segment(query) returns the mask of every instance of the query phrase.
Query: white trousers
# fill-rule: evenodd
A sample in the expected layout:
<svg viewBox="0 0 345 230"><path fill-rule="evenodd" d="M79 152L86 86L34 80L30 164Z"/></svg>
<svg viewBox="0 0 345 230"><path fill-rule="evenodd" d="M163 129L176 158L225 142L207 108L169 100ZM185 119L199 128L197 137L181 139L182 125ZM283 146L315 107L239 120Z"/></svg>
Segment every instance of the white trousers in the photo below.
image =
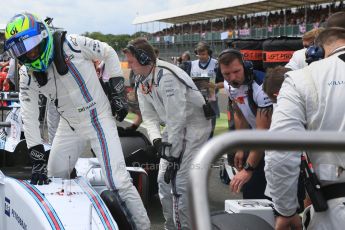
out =
<svg viewBox="0 0 345 230"><path fill-rule="evenodd" d="M103 175L105 175L108 188L116 193L123 202L122 206L123 210L138 229L150 229L150 222L140 197L136 189L133 185L129 174L126 169L123 153L118 135L115 121L113 117L98 117L97 114L90 117L90 121L76 125L72 125L75 130L74 132L64 119L61 119L59 126L57 130L50 154L48 165L48 177L57 177L68 178L68 174L74 168L79 156L85 151L86 143L90 140L91 146L97 157L101 166Z"/></svg>
<svg viewBox="0 0 345 230"><path fill-rule="evenodd" d="M333 199L328 201L328 210L324 212L315 212L313 208L311 208L311 220L309 225L307 229L310 230L341 230L345 229L345 197L341 198L339 198Z"/></svg>
<svg viewBox="0 0 345 230"><path fill-rule="evenodd" d="M205 120L205 122L193 125L189 124L185 131L184 145L185 147L183 154L182 162L178 171L174 183L166 184L164 180L164 176L166 169L167 161L161 158L158 177L159 191L159 195L163 210L163 214L166 221L165 224L165 229L171 230L176 229L191 229L191 222L189 210L188 189L189 169L196 166L192 165L192 160L207 140L211 131L211 120Z"/></svg>

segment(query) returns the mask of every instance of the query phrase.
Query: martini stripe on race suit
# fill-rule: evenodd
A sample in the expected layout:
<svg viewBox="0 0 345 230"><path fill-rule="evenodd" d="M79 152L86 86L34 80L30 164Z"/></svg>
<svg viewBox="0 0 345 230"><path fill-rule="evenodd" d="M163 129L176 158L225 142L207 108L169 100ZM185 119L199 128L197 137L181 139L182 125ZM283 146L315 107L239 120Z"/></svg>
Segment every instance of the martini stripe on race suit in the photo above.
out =
<svg viewBox="0 0 345 230"><path fill-rule="evenodd" d="M101 148L103 158L104 162L104 166L106 173L107 178L109 182L109 185L112 190L114 190L116 189L114 181L113 182L112 171L110 161L110 160L107 143L104 134L103 129L100 124L97 118L97 113L96 109L92 109L90 112L91 122L97 133L97 134Z"/></svg>
<svg viewBox="0 0 345 230"><path fill-rule="evenodd" d="M110 230L114 229L118 229L112 220L111 215L106 207L106 206L103 201L99 196L93 189L85 180L85 179L81 177L74 180L77 182L88 197L99 216L102 223L105 228Z"/></svg>
<svg viewBox="0 0 345 230"><path fill-rule="evenodd" d="M112 189L116 189L113 181L110 164L109 160L109 156L107 144L106 144L103 131L98 121L97 116L96 110L94 109L96 111L90 111L90 115L92 122L93 125L97 132L98 137L100 141L100 144L105 165L105 168L110 188ZM72 75L79 86L79 87L84 98L87 103L93 100L88 90L82 77L81 77L79 72L72 62L68 61L66 63ZM65 58L67 58L66 54L65 53Z"/></svg>
<svg viewBox="0 0 345 230"><path fill-rule="evenodd" d="M37 188L26 181L22 180L16 180L35 200L38 204L45 215L51 226L53 230L64 230L64 228L57 214L54 209L49 202L45 197Z"/></svg>
<svg viewBox="0 0 345 230"><path fill-rule="evenodd" d="M103 129L98 119L97 113L96 109L91 109L90 114L91 122L97 133L97 134L101 148L102 156L104 163L104 167L109 184L109 186L112 190L116 191L116 187L113 179L109 153L108 148L104 134ZM71 61L66 61L67 66L72 75L77 83L84 98L87 103L91 102L93 100L79 71ZM124 205L120 202L122 208L129 221L133 221L130 213L126 205ZM64 53L65 60L68 60L68 56ZM120 196L117 198L121 201Z"/></svg>
<svg viewBox="0 0 345 230"><path fill-rule="evenodd" d="M97 110L93 108L90 112L91 122L97 133L98 139L101 147L102 157L104 162L104 166L106 174L106 177L108 180L110 188L112 189L123 212L129 221L134 230L135 228L136 230L135 225L131 213L126 205L122 200L120 196L113 180L111 164L110 163L110 158L109 154L108 147L105 136L104 135L103 129L97 118Z"/></svg>
<svg viewBox="0 0 345 230"><path fill-rule="evenodd" d="M71 61L66 61L68 68L75 80L79 87L84 98L87 103L93 100L93 99L87 89L84 80L81 76L81 75L78 70ZM65 60L68 60L68 58L66 54L64 53Z"/></svg>

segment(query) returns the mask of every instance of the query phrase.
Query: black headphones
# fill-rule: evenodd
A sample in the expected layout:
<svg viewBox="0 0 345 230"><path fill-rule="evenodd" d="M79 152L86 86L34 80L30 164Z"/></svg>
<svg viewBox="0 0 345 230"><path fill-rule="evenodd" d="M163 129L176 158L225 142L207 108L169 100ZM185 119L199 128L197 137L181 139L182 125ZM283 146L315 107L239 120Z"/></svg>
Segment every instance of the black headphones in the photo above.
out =
<svg viewBox="0 0 345 230"><path fill-rule="evenodd" d="M324 59L325 55L325 51L324 51L323 47L314 45L310 45L306 50L305 55L306 59L305 60L308 65L309 65L313 62L316 61L323 59Z"/></svg>
<svg viewBox="0 0 345 230"><path fill-rule="evenodd" d="M254 78L254 73L253 64L251 61L247 61L243 59L243 55L239 50L231 48L230 48L223 50L218 56L218 61L223 55L227 54L231 54L234 55L239 59L242 64L244 68L245 78L244 84L248 84L252 82ZM220 66L219 64L219 68L220 70Z"/></svg>
<svg viewBox="0 0 345 230"><path fill-rule="evenodd" d="M133 54L138 61L140 65L144 65L143 66L151 64L152 60L146 52L142 49L137 49L134 45L130 44L125 48L127 49Z"/></svg>

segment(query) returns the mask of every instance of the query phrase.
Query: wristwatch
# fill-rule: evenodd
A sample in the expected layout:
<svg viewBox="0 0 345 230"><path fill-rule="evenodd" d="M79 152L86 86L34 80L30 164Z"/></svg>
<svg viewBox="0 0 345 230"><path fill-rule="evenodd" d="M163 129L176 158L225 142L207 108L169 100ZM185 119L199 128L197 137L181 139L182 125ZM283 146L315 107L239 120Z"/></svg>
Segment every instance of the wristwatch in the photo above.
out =
<svg viewBox="0 0 345 230"><path fill-rule="evenodd" d="M245 162L243 169L247 171L254 171L254 167L252 166L247 162Z"/></svg>

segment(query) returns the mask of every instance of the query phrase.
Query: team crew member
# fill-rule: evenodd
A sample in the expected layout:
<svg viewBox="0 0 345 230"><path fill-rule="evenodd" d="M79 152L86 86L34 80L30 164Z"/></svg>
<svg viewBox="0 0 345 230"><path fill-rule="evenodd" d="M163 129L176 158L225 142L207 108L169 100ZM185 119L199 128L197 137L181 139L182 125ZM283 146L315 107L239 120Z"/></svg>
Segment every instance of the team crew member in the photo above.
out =
<svg viewBox="0 0 345 230"><path fill-rule="evenodd" d="M11 18L5 30L5 49L27 67L20 74L20 101L26 139L33 165L31 184L46 184L50 182L47 176L47 162L48 156L45 154L40 135L39 124L38 96L41 92L51 101L53 101L61 117L60 121L50 153L48 164L48 176L67 178L73 167L89 141L101 165L102 172L106 179L106 184L114 193L120 201L122 209L134 229L149 229L150 225L148 217L139 195L132 183L126 168L119 138L117 134L116 124L112 114L119 120L123 120L127 113L127 106L123 96L123 79L117 54L110 46L104 43L81 36L75 35L67 35L63 32L56 32L52 34L46 23L33 14L27 13L21 13ZM109 73L110 93L110 103L100 84L92 61L96 59L105 60L105 72Z"/></svg>
<svg viewBox="0 0 345 230"><path fill-rule="evenodd" d="M211 128L211 122L206 119L203 111L204 99L190 77L180 68L172 64L156 59L152 46L144 38L139 38L130 42L124 52L127 58L129 66L137 77L137 91L140 109L150 139L161 155L162 158L160 162L158 179L159 189L159 195L162 205L166 229L190 229L191 225L187 197L188 193L187 189L188 185L188 171L190 167L190 163L203 144L207 141ZM162 135L160 129L160 122L166 124Z"/></svg>
<svg viewBox="0 0 345 230"><path fill-rule="evenodd" d="M226 49L220 54L218 59L220 70L224 78L224 88L232 102L234 109L234 115L235 129L268 129L270 125L272 110L272 104L269 98L262 90L262 83L263 77L261 76L262 72L253 70L251 62L245 62L240 52L234 49ZM243 186L243 199L256 199L265 198L264 194L266 182L263 169L264 167L263 152L251 150L247 157L242 150L236 152L234 160L235 166L239 171L231 181L230 186L231 190L239 193Z"/></svg>
<svg viewBox="0 0 345 230"><path fill-rule="evenodd" d="M195 52L197 55L198 59L191 62L191 67L189 75L198 81L203 78L209 79L211 81L206 85L201 86L205 88L208 92L207 99L210 104L216 115L212 117L212 131L210 135L212 138L216 123L216 119L220 114L219 110L217 94L218 91L217 84L215 84L216 76L216 72L217 60L211 57L212 51L207 43L203 42L199 42L196 47Z"/></svg>
<svg viewBox="0 0 345 230"><path fill-rule="evenodd" d="M325 59L311 64L303 69L287 73L278 97L278 105L275 109L272 119L271 131L329 130L344 132L345 128L345 109L340 99L345 97L345 91L341 84L345 76L343 70L345 66L345 29L341 28L331 27L320 33L315 44L324 49ZM266 151L266 164L265 171L269 190L276 210L280 215L276 220L276 229L294 228L302 226L300 219L296 212L298 205L296 193L301 158L299 152ZM328 210L321 212L311 212L312 216L309 229L343 229L345 224L345 174L343 170L345 166L345 154L339 153L314 152L308 154L314 166L315 171L321 183L321 189L328 204Z"/></svg>
<svg viewBox="0 0 345 230"><path fill-rule="evenodd" d="M293 54L293 55L289 61L285 66L287 68L294 70L300 69L305 67L309 64L306 61L306 54L307 48L313 45L315 39L318 35L323 29L324 28L316 28L307 32L303 35L302 39L303 47L305 48L295 51Z"/></svg>

